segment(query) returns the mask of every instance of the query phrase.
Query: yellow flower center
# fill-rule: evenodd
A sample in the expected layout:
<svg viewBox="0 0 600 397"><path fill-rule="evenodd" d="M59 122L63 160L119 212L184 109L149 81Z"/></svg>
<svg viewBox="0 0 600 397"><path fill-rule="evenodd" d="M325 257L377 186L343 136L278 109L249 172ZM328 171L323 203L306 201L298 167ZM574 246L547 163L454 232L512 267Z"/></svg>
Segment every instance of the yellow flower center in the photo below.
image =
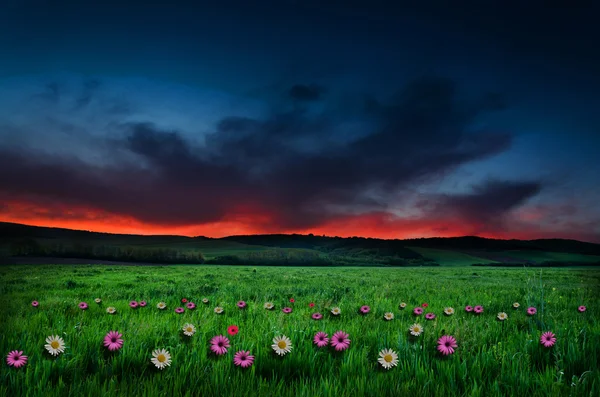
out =
<svg viewBox="0 0 600 397"><path fill-rule="evenodd" d="M56 341L52 341L51 344L50 344L53 349L55 349L59 348L60 345L58 341L54 340Z"/></svg>
<svg viewBox="0 0 600 397"><path fill-rule="evenodd" d="M279 341L278 343L278 347L281 349L285 349L287 347L287 343L284 341Z"/></svg>
<svg viewBox="0 0 600 397"><path fill-rule="evenodd" d="M166 362L166 356L163 354L159 354L157 357L157 361L159 361L161 363Z"/></svg>
<svg viewBox="0 0 600 397"><path fill-rule="evenodd" d="M391 363L393 360L393 358L391 354L388 354L384 355L384 361L388 363Z"/></svg>
<svg viewBox="0 0 600 397"><path fill-rule="evenodd" d="M188 332L192 332L194 330L190 327L186 327L188 328L186 329Z"/></svg>

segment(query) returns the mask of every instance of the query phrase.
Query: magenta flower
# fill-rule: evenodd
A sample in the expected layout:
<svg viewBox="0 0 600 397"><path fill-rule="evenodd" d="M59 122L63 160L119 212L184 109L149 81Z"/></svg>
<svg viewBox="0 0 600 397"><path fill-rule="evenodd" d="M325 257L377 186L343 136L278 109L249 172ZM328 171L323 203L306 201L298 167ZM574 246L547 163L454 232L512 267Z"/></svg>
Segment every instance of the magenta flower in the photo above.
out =
<svg viewBox="0 0 600 397"><path fill-rule="evenodd" d="M175 309L175 313L180 314L184 313L184 308L180 307L179 307Z"/></svg>
<svg viewBox="0 0 600 397"><path fill-rule="evenodd" d="M222 335L218 335L218 336L213 337L210 342L211 345L210 349L217 355L223 355L227 353L227 348L231 347L230 346L229 339L226 337Z"/></svg>
<svg viewBox="0 0 600 397"><path fill-rule="evenodd" d="M362 314L366 314L370 312L370 307L366 305L365 305L360 308L360 311Z"/></svg>
<svg viewBox="0 0 600 397"><path fill-rule="evenodd" d="M33 300L31 304L33 307L37 307L39 306L39 302L34 300L34 302Z"/></svg>
<svg viewBox="0 0 600 397"><path fill-rule="evenodd" d="M186 307L190 310L192 310L196 308L196 307L195 303L192 302L188 302L186 305Z"/></svg>
<svg viewBox="0 0 600 397"><path fill-rule="evenodd" d="M238 308L243 309L247 306L246 302L242 300L238 301L237 304Z"/></svg>
<svg viewBox="0 0 600 397"><path fill-rule="evenodd" d="M312 314L312 319L317 320L318 320L322 319L323 315L320 313L316 313Z"/></svg>
<svg viewBox="0 0 600 397"><path fill-rule="evenodd" d="M24 355L23 356L23 351L19 351L15 350L8 353L6 360L9 366L13 366L16 368L20 368L20 367L25 365L27 362L28 357Z"/></svg>
<svg viewBox="0 0 600 397"><path fill-rule="evenodd" d="M434 313L429 312L429 314L428 312L425 316L425 318L428 320L432 320L436 317Z"/></svg>
<svg viewBox="0 0 600 397"><path fill-rule="evenodd" d="M582 305L578 307L578 311L581 312L585 312L586 310L586 306L585 306Z"/></svg>
<svg viewBox="0 0 600 397"><path fill-rule="evenodd" d="M81 310L86 310L88 308L88 304L85 302L80 302L82 303L78 303L80 304L78 305Z"/></svg>
<svg viewBox="0 0 600 397"><path fill-rule="evenodd" d="M438 342L437 350L441 352L444 355L449 355L454 353L454 349L457 348L457 344L455 338L449 335L445 335L440 338L439 338L437 344Z"/></svg>
<svg viewBox="0 0 600 397"><path fill-rule="evenodd" d="M546 332L541 335L540 342L544 347L549 348L555 345L556 339L555 335L551 332Z"/></svg>
<svg viewBox="0 0 600 397"><path fill-rule="evenodd" d="M471 312L473 311L473 307L469 305L468 304L465 308L466 313L467 312Z"/></svg>
<svg viewBox="0 0 600 397"><path fill-rule="evenodd" d="M484 309L481 305L478 305L474 307L473 310L475 314L479 314L483 313Z"/></svg>
<svg viewBox="0 0 600 397"><path fill-rule="evenodd" d="M416 307L413 309L413 313L418 316L419 314L420 316L423 312L423 309L420 307Z"/></svg>
<svg viewBox="0 0 600 397"><path fill-rule="evenodd" d="M138 307L138 302L136 301L130 301L129 304L130 307L135 309L136 308Z"/></svg>
<svg viewBox="0 0 600 397"><path fill-rule="evenodd" d="M250 355L250 351L238 351L234 356L233 360L235 365L237 366L241 366L242 368L246 368L252 365L254 360L254 356Z"/></svg>
<svg viewBox="0 0 600 397"><path fill-rule="evenodd" d="M292 308L289 307L285 307L282 309L283 313L288 314L292 312Z"/></svg>
<svg viewBox="0 0 600 397"><path fill-rule="evenodd" d="M350 342L349 336L348 334L342 331L338 331L332 336L331 340L331 344L335 349L337 351L341 351L345 350L349 347L351 340Z"/></svg>
<svg viewBox="0 0 600 397"><path fill-rule="evenodd" d="M140 307L145 307L147 304L147 302L145 301L140 301L139 304Z"/></svg>
<svg viewBox="0 0 600 397"><path fill-rule="evenodd" d="M108 348L108 350L112 351L119 350L123 345L123 343L122 334L116 331L110 331L104 338L104 346Z"/></svg>
<svg viewBox="0 0 600 397"><path fill-rule="evenodd" d="M317 346L317 347L321 348L327 346L329 342L329 339L327 334L323 332L318 332L314 337L313 341Z"/></svg>
<svg viewBox="0 0 600 397"><path fill-rule="evenodd" d="M527 310L527 314L530 316L532 316L536 314L537 313L537 309L534 307L529 307Z"/></svg>

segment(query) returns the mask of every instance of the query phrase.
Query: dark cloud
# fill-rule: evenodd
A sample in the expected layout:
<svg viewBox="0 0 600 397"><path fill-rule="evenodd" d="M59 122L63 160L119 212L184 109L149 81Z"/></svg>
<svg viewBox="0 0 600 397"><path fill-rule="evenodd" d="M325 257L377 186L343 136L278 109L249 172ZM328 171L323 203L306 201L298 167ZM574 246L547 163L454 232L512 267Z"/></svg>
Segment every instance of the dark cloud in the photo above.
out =
<svg viewBox="0 0 600 397"><path fill-rule="evenodd" d="M75 110L82 108L86 106L91 102L94 95L97 90L101 85L100 81L97 79L88 79L83 82L83 86L80 94L75 100Z"/></svg>
<svg viewBox="0 0 600 397"><path fill-rule="evenodd" d="M289 89L289 95L292 99L300 101L314 101L320 99L324 93L324 88L320 86L316 85L312 85L296 84Z"/></svg>

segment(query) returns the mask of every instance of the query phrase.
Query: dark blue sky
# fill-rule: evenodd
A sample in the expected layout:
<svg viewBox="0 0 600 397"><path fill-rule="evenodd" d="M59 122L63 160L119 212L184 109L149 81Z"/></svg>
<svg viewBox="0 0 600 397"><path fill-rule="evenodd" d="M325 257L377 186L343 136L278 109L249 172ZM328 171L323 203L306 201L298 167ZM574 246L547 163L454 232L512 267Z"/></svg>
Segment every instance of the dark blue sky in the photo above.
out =
<svg viewBox="0 0 600 397"><path fill-rule="evenodd" d="M147 5L142 2L8 1L0 16L0 220L110 231L220 235L262 232L314 232L335 235L361 235L392 238L473 234L506 238L567 237L600 242L600 159L600 67L598 3L591 1L551 8L543 2L490 1L429 2L425 5L371 1L232 1Z"/></svg>

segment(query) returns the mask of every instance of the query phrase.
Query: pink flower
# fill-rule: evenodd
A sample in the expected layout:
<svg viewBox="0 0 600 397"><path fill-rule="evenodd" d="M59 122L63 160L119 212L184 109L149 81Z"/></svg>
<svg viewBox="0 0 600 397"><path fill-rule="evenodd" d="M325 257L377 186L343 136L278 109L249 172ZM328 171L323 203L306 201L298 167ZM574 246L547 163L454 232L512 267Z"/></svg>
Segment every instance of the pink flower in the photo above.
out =
<svg viewBox="0 0 600 397"><path fill-rule="evenodd" d="M428 307L428 303L422 303L421 307L422 306L424 308Z"/></svg>
<svg viewBox="0 0 600 397"><path fill-rule="evenodd" d="M437 344L438 342L437 350L441 352L444 355L454 354L454 349L457 348L457 344L455 338L449 335L445 335L440 338L439 338Z"/></svg>
<svg viewBox="0 0 600 397"><path fill-rule="evenodd" d="M243 309L247 306L246 302L241 300L237 302L237 304L238 308Z"/></svg>
<svg viewBox="0 0 600 397"><path fill-rule="evenodd" d="M175 313L180 314L184 313L184 308L180 307L179 307L175 309Z"/></svg>
<svg viewBox="0 0 600 397"><path fill-rule="evenodd" d="M425 318L428 320L432 320L436 317L435 314L430 312L425 315Z"/></svg>
<svg viewBox="0 0 600 397"><path fill-rule="evenodd" d="M9 366L13 366L16 368L20 368L20 367L25 365L27 362L28 357L24 355L23 356L23 351L19 351L15 350L8 353L6 360Z"/></svg>
<svg viewBox="0 0 600 397"><path fill-rule="evenodd" d="M39 302L34 300L34 302L33 300L31 304L33 307L37 307L39 306Z"/></svg>
<svg viewBox="0 0 600 397"><path fill-rule="evenodd" d="M108 348L108 350L113 351L118 350L123 346L123 342L122 335L116 331L111 331L105 336L104 341L104 346Z"/></svg>
<svg viewBox="0 0 600 397"><path fill-rule="evenodd" d="M535 307L529 307L527 310L527 314L530 316L532 316L536 314L537 310Z"/></svg>
<svg viewBox="0 0 600 397"><path fill-rule="evenodd" d="M467 312L471 312L473 311L473 307L469 305L468 304L465 308L466 313Z"/></svg>
<svg viewBox="0 0 600 397"><path fill-rule="evenodd" d="M129 304L130 307L135 309L136 308L138 307L138 302L136 301L130 301Z"/></svg>
<svg viewBox="0 0 600 397"><path fill-rule="evenodd" d="M316 305L312 302L311 303L310 302L308 306L311 308L312 308Z"/></svg>
<svg viewBox="0 0 600 397"><path fill-rule="evenodd" d="M322 319L323 315L320 313L316 313L312 314L312 319L317 320L318 320Z"/></svg>
<svg viewBox="0 0 600 397"><path fill-rule="evenodd" d="M327 334L323 332L318 332L314 337L313 341L317 346L317 347L321 348L327 346L329 342L329 339Z"/></svg>
<svg viewBox="0 0 600 397"><path fill-rule="evenodd" d="M250 351L237 351L239 352L235 353L233 361L236 366L241 366L242 368L246 368L252 365L254 360L254 356L250 355Z"/></svg>
<svg viewBox="0 0 600 397"><path fill-rule="evenodd" d="M479 314L483 313L484 309L481 305L478 305L474 307L473 310L475 314Z"/></svg>
<svg viewBox="0 0 600 397"><path fill-rule="evenodd" d="M294 298L290 298L289 301L291 303L295 303L295 299Z"/></svg>
<svg viewBox="0 0 600 397"><path fill-rule="evenodd" d="M369 313L370 309L370 307L366 305L365 305L360 308L360 312L363 314L365 314Z"/></svg>
<svg viewBox="0 0 600 397"><path fill-rule="evenodd" d="M80 304L78 305L81 310L86 310L88 308L88 304L85 302L80 302L82 303L78 303Z"/></svg>
<svg viewBox="0 0 600 397"><path fill-rule="evenodd" d="M285 307L282 309L283 313L288 314L292 312L292 308L289 307Z"/></svg>
<svg viewBox="0 0 600 397"><path fill-rule="evenodd" d="M186 305L186 307L190 310L192 310L196 308L196 307L195 303L192 302L188 302Z"/></svg>
<svg viewBox="0 0 600 397"><path fill-rule="evenodd" d="M579 306L578 309L579 312L584 312L586 311L586 307L582 305L583 306Z"/></svg>
<svg viewBox="0 0 600 397"><path fill-rule="evenodd" d="M420 316L423 312L423 309L421 307L417 307L413 309L413 313L418 316L419 314Z"/></svg>
<svg viewBox="0 0 600 397"><path fill-rule="evenodd" d="M338 331L332 336L331 340L331 344L335 349L337 351L341 351L345 350L349 347L351 340L350 342L349 336L348 334L342 331Z"/></svg>
<svg viewBox="0 0 600 397"><path fill-rule="evenodd" d="M230 346L228 338L222 335L218 335L218 336L213 337L210 342L211 346L210 349L217 355L223 355L227 353L227 348L231 347Z"/></svg>
<svg viewBox="0 0 600 397"><path fill-rule="evenodd" d="M553 346L555 344L556 340L555 334L551 332L546 332L541 335L540 342L544 347L549 348Z"/></svg>
<svg viewBox="0 0 600 397"><path fill-rule="evenodd" d="M147 302L145 301L140 301L139 304L140 307L145 307L147 304Z"/></svg>

